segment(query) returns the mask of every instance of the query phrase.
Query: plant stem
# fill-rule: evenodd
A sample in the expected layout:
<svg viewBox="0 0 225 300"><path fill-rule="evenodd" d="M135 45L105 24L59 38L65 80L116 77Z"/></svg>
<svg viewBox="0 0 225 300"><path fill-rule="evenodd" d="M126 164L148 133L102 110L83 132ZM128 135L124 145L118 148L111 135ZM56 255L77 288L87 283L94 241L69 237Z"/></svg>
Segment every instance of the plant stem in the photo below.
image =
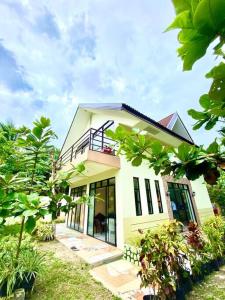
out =
<svg viewBox="0 0 225 300"><path fill-rule="evenodd" d="M16 256L16 260L17 262L19 257L21 245L23 234L25 219L24 215L22 218L22 221L20 231L18 243Z"/></svg>

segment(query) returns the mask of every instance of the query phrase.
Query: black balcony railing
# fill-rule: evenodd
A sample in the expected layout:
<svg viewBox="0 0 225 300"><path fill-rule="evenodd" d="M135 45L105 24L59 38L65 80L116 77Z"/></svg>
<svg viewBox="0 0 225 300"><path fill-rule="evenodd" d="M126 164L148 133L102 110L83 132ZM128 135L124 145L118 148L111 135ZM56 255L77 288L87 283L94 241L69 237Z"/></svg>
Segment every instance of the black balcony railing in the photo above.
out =
<svg viewBox="0 0 225 300"><path fill-rule="evenodd" d="M69 149L60 156L58 160L57 165L60 169L65 163L72 162L73 158L74 160L79 154L83 154L86 149L87 148L91 150L100 152L111 155L115 155L115 150L116 142L111 139L106 137L105 134L105 130L109 128L115 122L113 121L108 121L105 123L98 129L91 128L86 131Z"/></svg>

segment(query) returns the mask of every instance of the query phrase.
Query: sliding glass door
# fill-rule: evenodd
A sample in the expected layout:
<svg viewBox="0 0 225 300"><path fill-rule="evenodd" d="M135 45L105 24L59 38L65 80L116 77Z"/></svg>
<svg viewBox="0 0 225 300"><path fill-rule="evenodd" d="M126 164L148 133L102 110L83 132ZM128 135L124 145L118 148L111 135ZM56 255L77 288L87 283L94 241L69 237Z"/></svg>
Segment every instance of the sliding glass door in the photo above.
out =
<svg viewBox="0 0 225 300"><path fill-rule="evenodd" d="M116 245L116 219L115 196L115 178L112 178L90 184L90 195L93 195L92 202L89 207L88 214L88 234L96 238L114 245Z"/></svg>
<svg viewBox="0 0 225 300"><path fill-rule="evenodd" d="M85 205L83 204L76 204L74 208L70 210L68 214L67 215L67 226L80 232L83 232L84 228L84 221ZM78 187L71 189L71 195L73 198L74 199L81 197L81 196L86 194L86 186L82 186Z"/></svg>
<svg viewBox="0 0 225 300"><path fill-rule="evenodd" d="M170 196L171 206L173 213L173 217L179 221L186 225L191 221L196 221L196 220L192 203L189 190L188 185L176 183L168 183L168 188Z"/></svg>

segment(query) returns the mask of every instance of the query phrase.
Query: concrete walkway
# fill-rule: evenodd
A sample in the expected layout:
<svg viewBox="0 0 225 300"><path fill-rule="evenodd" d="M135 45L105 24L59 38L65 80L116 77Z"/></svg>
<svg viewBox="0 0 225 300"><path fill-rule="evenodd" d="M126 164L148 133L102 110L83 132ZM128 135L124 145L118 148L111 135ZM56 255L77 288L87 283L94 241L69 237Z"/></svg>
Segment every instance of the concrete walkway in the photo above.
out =
<svg viewBox="0 0 225 300"><path fill-rule="evenodd" d="M125 300L143 300L144 291L140 291L140 280L137 276L138 271L138 267L127 261L122 259L122 251L119 249L108 244L73 230L66 228L65 224L57 224L56 229L56 239L63 244L86 262L92 266L90 273L96 280L100 282L114 294Z"/></svg>

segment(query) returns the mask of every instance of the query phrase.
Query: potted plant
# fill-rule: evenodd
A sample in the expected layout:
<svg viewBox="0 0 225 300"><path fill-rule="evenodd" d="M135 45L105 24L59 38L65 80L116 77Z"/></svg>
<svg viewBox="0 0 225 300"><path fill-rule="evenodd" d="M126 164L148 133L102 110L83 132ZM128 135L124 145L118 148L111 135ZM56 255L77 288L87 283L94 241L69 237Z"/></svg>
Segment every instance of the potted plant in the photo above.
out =
<svg viewBox="0 0 225 300"><path fill-rule="evenodd" d="M40 253L36 248L34 244L29 237L24 239L21 244L21 249L19 258L16 262L15 257L16 243L17 239L13 237L6 237L1 240L0 251L0 296L3 297L8 296L17 289L22 288L24 289L26 293L32 291L36 277L36 276L44 271L45 263L45 255Z"/></svg>
<svg viewBox="0 0 225 300"><path fill-rule="evenodd" d="M103 153L110 154L114 153L113 152L113 151L112 147L108 146L104 146L103 149Z"/></svg>

